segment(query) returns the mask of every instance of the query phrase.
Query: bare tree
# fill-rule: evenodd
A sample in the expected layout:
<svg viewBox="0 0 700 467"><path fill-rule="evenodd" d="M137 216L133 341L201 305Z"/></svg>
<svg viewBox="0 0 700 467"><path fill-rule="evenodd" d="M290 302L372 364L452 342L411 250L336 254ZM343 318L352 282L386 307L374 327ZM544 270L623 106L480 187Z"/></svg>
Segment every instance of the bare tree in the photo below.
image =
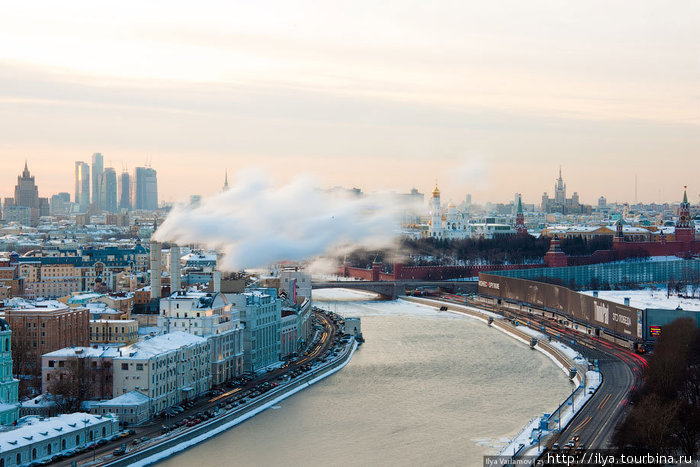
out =
<svg viewBox="0 0 700 467"><path fill-rule="evenodd" d="M77 357L66 361L66 366L64 371L57 372L48 386L48 392L52 394L60 412L65 413L71 413L79 411L83 402L91 397L94 391L93 381L94 377L84 357Z"/></svg>

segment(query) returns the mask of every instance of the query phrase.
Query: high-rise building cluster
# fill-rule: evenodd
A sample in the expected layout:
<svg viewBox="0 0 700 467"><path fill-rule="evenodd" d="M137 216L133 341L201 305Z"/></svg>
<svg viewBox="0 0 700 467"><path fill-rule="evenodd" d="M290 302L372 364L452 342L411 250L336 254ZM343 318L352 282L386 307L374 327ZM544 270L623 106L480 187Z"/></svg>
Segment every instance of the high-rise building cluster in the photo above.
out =
<svg viewBox="0 0 700 467"><path fill-rule="evenodd" d="M150 167L136 167L131 175L126 169L118 175L114 167L104 167L104 157L100 152L92 155L92 168L88 163L81 161L75 161L75 203L79 212L98 211L114 213L126 210L137 210L152 211L158 209L158 193L157 174L156 170Z"/></svg>

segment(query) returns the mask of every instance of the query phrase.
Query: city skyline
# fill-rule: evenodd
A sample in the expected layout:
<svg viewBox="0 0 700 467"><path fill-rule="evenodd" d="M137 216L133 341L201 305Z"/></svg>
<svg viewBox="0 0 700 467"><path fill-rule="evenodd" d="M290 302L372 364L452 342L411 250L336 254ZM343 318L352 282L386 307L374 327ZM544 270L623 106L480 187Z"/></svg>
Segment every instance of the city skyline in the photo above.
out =
<svg viewBox="0 0 700 467"><path fill-rule="evenodd" d="M196 195L208 197L216 194L221 190L217 183L223 184L227 176L227 172L225 168L220 181L215 173L210 180L206 180L201 184L205 187L203 192L186 192L181 189L177 190L177 195L163 196L160 186L170 187L172 183L162 177L162 172L168 172L167 167L163 170L146 165L142 166L135 166L127 170L125 165L122 170L115 168L111 162L103 166L103 176L109 168L114 171L119 184L123 184L123 175L127 176L126 183L130 183L131 187L126 198L122 198L122 189L117 187L116 179L110 182L112 196L117 200L112 200L117 208L127 207L129 201L134 204L134 171L144 169L158 171L157 192L153 191L157 203L161 200L167 203L189 202L190 196ZM347 188L357 188L366 192L389 192L406 193L416 187L420 193L430 193L437 182L443 195L443 200L451 202L462 203L469 196L475 204L496 203L512 203L513 195L508 190L516 187L503 188L491 199L483 198L483 191L476 189L459 194L459 188L447 178L445 184L436 178L429 182L422 179L417 183L394 187L378 186L372 190L372 185L367 187L355 182L343 186ZM54 174L54 176L47 176L44 181L40 182L42 167L31 169L44 193L50 196L65 192L70 193L74 201L81 205L81 200L77 200L74 195L78 193L77 188L77 164L85 164L87 168L87 182L80 188L87 191L87 199L93 203L95 173L92 164L76 160L73 168L71 188L66 186L64 182L56 180L55 170L45 170ZM559 169L570 189L569 193L578 193L582 204L596 205L601 196L605 198L608 203L623 203L634 204L635 190L635 180L633 176L628 198L620 199L611 198L605 193L594 194L589 197L580 194L591 191L584 188L577 190L565 175L565 169ZM678 183L674 191L667 195L659 193L657 199L646 199L639 197L638 202L644 204L676 204L680 202L682 197L682 190L689 185L682 183ZM552 177L550 185L542 185L542 191L530 197L522 191L519 192L524 203L540 207L543 193L551 195L556 192L557 178ZM487 173L482 164L478 161L473 168L475 180ZM697 204L700 194L693 196L693 188L690 184L689 193L690 204ZM11 197L14 190L12 181L5 193L0 193L1 198ZM17 176L7 172L2 172L0 177L14 180ZM276 177L274 185L280 185L292 178L286 178ZM320 185L320 188L333 188L341 185L330 183L326 185ZM102 202L102 210L113 211ZM316 177L316 181L323 182L322 178ZM242 173L246 172L249 168L242 168ZM55 190L45 187L56 186ZM101 186L100 193L106 189ZM482 196L474 195L482 192ZM232 176L237 175L234 170ZM122 205L122 200L127 203ZM546 184L547 180L542 181ZM29 161L25 162L30 165Z"/></svg>
<svg viewBox="0 0 700 467"><path fill-rule="evenodd" d="M549 190L561 164L570 190L578 192L582 202L593 203L601 194L612 201L633 201L636 175L640 202L676 201L680 187L693 182L678 175L700 170L696 49L700 34L696 26L697 4L685 0L669 5L648 1L611 6L600 1L577 5L537 1L492 4L353 2L351 7L305 3L194 8L171 3L140 5L138 18L127 7L107 12L99 5L78 2L70 9L47 3L40 9L18 4L7 7L0 22L0 41L13 45L0 51L0 120L6 133L0 145L1 186L10 187L17 167L27 158L48 192L71 191L65 180L70 180L72 163L99 151L116 171L150 163L160 171L162 199L175 202L185 182L194 194L213 194L224 171L259 165L283 182L290 173L313 173L326 184L403 191L414 186L427 193L437 177L445 197L456 201L471 192L475 200L507 201L516 190L530 203ZM697 203L697 188L690 198Z"/></svg>

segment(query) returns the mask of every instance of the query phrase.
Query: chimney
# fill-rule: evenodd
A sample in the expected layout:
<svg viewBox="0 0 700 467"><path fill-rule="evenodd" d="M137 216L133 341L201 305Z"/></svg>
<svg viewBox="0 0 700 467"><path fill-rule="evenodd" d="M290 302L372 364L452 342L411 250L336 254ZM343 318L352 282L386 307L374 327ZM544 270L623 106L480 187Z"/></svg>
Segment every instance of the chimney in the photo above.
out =
<svg viewBox="0 0 700 467"><path fill-rule="evenodd" d="M221 272L218 270L214 270L213 273L213 292L216 293L220 293L221 291Z"/></svg>
<svg viewBox="0 0 700 467"><path fill-rule="evenodd" d="M151 299L157 299L161 298L161 247L159 243L151 239L150 246L150 259L151 281Z"/></svg>
<svg viewBox="0 0 700 467"><path fill-rule="evenodd" d="M170 271L171 289L171 293L179 292L181 288L181 280L180 249L178 245L172 244L170 250Z"/></svg>

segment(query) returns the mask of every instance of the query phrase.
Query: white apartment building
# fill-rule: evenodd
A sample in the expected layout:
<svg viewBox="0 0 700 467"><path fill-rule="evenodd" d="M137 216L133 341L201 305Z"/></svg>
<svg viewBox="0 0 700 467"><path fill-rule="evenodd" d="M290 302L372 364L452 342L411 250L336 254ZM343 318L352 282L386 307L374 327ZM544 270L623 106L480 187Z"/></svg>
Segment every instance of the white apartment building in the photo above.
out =
<svg viewBox="0 0 700 467"><path fill-rule="evenodd" d="M243 339L244 327L241 323L238 310L232 310L231 306L224 295L219 293L193 292L180 291L160 300L160 311L158 319L158 326L163 333L178 331L189 333L206 338L210 343L210 352L212 385L219 385L243 373Z"/></svg>
<svg viewBox="0 0 700 467"><path fill-rule="evenodd" d="M117 396L133 391L138 391L148 396L151 401L149 409L150 417L171 406L206 393L211 387L210 343L207 339L190 333L178 331L150 338L120 349L120 356L113 359L113 394Z"/></svg>
<svg viewBox="0 0 700 467"><path fill-rule="evenodd" d="M232 303L234 309L240 313L240 320L244 328L243 336L244 372L256 372L279 361L281 356L281 310L282 300L277 297L277 288L252 288L241 294L226 294L227 299Z"/></svg>

